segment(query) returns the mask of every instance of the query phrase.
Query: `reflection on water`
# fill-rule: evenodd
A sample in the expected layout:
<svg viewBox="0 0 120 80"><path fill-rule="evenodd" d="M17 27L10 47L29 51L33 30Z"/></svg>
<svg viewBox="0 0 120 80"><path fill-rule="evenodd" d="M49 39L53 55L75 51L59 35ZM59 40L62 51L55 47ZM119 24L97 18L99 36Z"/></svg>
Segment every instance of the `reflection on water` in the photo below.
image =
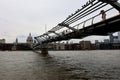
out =
<svg viewBox="0 0 120 80"><path fill-rule="evenodd" d="M105 50L99 51L101 50L98 50L94 51L50 51L48 55L42 55L42 54L29 51L19 51L7 52L9 51L0 52L0 80L120 80L120 50Z"/></svg>

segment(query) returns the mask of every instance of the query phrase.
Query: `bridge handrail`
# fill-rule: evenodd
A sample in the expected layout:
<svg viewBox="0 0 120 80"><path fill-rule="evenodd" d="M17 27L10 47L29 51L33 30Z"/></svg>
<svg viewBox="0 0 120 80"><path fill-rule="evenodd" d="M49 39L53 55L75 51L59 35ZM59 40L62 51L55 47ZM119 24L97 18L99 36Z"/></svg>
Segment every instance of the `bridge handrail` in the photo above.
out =
<svg viewBox="0 0 120 80"><path fill-rule="evenodd" d="M72 27L75 27L88 21L92 19L92 25L93 23L94 18L102 14L100 14L100 13L96 15L80 23ZM106 12L111 11L109 10L115 9L113 7L105 11Z"/></svg>

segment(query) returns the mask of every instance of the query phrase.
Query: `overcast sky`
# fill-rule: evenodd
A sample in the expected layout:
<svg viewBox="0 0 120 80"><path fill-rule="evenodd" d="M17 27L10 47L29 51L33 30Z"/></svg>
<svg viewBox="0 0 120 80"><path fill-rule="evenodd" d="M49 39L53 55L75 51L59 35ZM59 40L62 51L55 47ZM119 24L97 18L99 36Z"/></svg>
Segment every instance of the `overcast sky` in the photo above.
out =
<svg viewBox="0 0 120 80"><path fill-rule="evenodd" d="M19 42L25 42L27 37L29 34L30 33L34 36L40 35L41 34L45 32L45 23L47 26L47 30L48 30L55 26L59 23L61 22L72 13L73 13L78 9L80 9L82 5L86 3L89 0L0 0L0 39L5 38L6 40L6 42L13 42L17 37L19 40ZM94 38L98 39L103 39L103 37L95 37ZM87 39L94 39L92 38L94 37L88 37Z"/></svg>

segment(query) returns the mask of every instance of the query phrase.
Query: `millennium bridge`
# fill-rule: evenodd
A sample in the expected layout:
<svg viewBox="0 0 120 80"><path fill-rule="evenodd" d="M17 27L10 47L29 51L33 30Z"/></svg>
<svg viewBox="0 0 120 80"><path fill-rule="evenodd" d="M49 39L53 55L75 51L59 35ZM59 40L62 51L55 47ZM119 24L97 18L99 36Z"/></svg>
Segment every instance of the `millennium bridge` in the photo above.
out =
<svg viewBox="0 0 120 80"><path fill-rule="evenodd" d="M105 36L115 32L120 31L120 2L119 4L118 0L89 0L86 4L82 6L82 8L77 10L72 14L68 16L65 20L60 23L59 23L54 27L41 35L34 37L35 41L34 45L32 46L34 50L37 48L43 49L47 48L47 44L51 42L61 41L64 40L77 39L81 39L88 36L93 35L100 35ZM115 15L113 9L114 10L118 11L116 13ZM110 17L107 17L109 13ZM104 8L106 9L104 10L103 10ZM108 7L106 8L104 7ZM89 19L88 17L89 15ZM45 51L44 49L43 51Z"/></svg>

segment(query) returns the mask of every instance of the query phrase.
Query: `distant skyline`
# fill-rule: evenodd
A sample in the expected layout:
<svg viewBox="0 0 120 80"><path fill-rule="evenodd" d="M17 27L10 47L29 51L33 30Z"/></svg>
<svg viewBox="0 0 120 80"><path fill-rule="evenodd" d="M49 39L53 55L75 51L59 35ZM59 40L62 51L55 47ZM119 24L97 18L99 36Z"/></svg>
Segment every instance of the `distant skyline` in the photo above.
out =
<svg viewBox="0 0 120 80"><path fill-rule="evenodd" d="M5 38L7 43L11 43L15 41L16 38L18 38L19 42L26 42L26 39L30 32L34 38L34 36L36 36L40 35L45 32L45 25L47 26L47 30L51 29L51 28L56 26L57 24L61 22L72 13L73 13L78 9L80 9L82 5L86 3L86 2L90 0L87 0L53 0L0 0L0 39ZM96 39L100 40L100 41L104 39L109 37L99 37L93 36L91 37L86 37L85 40L90 40L92 41ZM77 43L77 40L76 41Z"/></svg>

